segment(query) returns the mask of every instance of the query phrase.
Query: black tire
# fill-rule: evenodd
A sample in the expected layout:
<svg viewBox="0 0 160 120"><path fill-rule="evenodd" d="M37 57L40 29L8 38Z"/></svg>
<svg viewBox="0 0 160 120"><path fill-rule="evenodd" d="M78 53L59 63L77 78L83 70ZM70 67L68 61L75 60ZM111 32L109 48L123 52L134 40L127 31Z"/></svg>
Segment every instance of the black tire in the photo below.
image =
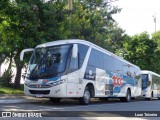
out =
<svg viewBox="0 0 160 120"><path fill-rule="evenodd" d="M130 102L131 100L131 91L129 90L127 90L127 93L125 98L125 102Z"/></svg>
<svg viewBox="0 0 160 120"><path fill-rule="evenodd" d="M60 103L61 98L50 98L50 101L53 103Z"/></svg>
<svg viewBox="0 0 160 120"><path fill-rule="evenodd" d="M131 92L128 88L126 95L126 97L124 97L120 98L120 101L126 102L130 102L131 100Z"/></svg>
<svg viewBox="0 0 160 120"><path fill-rule="evenodd" d="M154 96L152 91L151 96L149 99L150 101L153 100L153 96Z"/></svg>
<svg viewBox="0 0 160 120"><path fill-rule="evenodd" d="M145 98L146 100L151 101L153 99L149 98Z"/></svg>
<svg viewBox="0 0 160 120"><path fill-rule="evenodd" d="M124 99L126 98L122 97L118 99L120 99L120 101L124 102L126 100Z"/></svg>
<svg viewBox="0 0 160 120"><path fill-rule="evenodd" d="M87 86L84 91L83 97L79 99L80 104L84 105L88 105L90 102L91 98L91 94Z"/></svg>
<svg viewBox="0 0 160 120"><path fill-rule="evenodd" d="M137 98L133 97L132 96L131 100L135 100Z"/></svg>
<svg viewBox="0 0 160 120"><path fill-rule="evenodd" d="M147 100L151 101L153 98L153 93L152 91L151 96L150 98L144 98Z"/></svg>
<svg viewBox="0 0 160 120"><path fill-rule="evenodd" d="M152 100L154 96L153 91L151 94L151 100Z"/></svg>

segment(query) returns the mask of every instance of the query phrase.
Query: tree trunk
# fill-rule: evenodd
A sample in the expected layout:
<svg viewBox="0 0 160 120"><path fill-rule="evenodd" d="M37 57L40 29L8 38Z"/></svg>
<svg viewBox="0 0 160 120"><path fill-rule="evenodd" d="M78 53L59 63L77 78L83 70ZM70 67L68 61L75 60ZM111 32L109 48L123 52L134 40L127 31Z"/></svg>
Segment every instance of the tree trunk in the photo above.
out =
<svg viewBox="0 0 160 120"><path fill-rule="evenodd" d="M12 63L13 57L12 52L9 58L9 65L7 69L7 73L11 73L10 72L12 73L12 69L11 66L12 68ZM10 86L11 80L12 82L12 76L10 79L6 79L6 86ZM8 75L8 77L9 77L9 76Z"/></svg>
<svg viewBox="0 0 160 120"><path fill-rule="evenodd" d="M21 72L22 68L22 64L19 59L14 58L16 59L14 59L16 66L16 75L14 83L14 88L20 88ZM19 56L20 52L17 52L17 56Z"/></svg>
<svg viewBox="0 0 160 120"><path fill-rule="evenodd" d="M12 62L13 57L13 53L11 53L11 56L9 58L9 65L7 70L11 70Z"/></svg>
<svg viewBox="0 0 160 120"><path fill-rule="evenodd" d="M19 61L15 62L16 64L16 75L14 84L14 88L20 88L21 72L22 66L20 62L21 61L17 62Z"/></svg>

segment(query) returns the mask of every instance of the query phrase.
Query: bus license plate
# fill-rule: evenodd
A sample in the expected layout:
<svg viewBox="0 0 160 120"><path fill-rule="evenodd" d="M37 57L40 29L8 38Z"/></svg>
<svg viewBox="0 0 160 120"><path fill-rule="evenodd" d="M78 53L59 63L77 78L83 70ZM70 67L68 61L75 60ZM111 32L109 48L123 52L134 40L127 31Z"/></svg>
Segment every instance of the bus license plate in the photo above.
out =
<svg viewBox="0 0 160 120"><path fill-rule="evenodd" d="M43 96L43 94L38 94L37 93L36 98L42 98Z"/></svg>

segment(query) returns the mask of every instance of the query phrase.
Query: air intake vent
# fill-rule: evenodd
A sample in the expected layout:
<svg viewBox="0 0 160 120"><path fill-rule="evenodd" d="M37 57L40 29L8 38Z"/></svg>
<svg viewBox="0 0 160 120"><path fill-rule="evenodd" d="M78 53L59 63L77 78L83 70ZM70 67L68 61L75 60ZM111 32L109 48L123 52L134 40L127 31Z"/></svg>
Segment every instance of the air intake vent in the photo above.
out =
<svg viewBox="0 0 160 120"><path fill-rule="evenodd" d="M28 91L32 94L41 94L46 95L50 93L50 90L30 90Z"/></svg>

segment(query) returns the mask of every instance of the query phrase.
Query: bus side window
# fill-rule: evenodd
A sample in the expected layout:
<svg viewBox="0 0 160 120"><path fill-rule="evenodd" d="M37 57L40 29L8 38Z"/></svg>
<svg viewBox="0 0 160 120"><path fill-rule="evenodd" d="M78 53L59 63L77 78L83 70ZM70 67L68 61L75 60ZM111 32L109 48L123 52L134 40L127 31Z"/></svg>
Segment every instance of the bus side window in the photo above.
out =
<svg viewBox="0 0 160 120"><path fill-rule="evenodd" d="M94 49L92 49L89 60L88 65L96 68L103 69L103 58L102 53Z"/></svg>
<svg viewBox="0 0 160 120"><path fill-rule="evenodd" d="M87 46L82 44L78 44L78 48L79 56L79 68L81 68L83 64L85 58L88 50L90 48Z"/></svg>
<svg viewBox="0 0 160 120"><path fill-rule="evenodd" d="M123 69L122 64L123 66L123 61L120 60L116 58L114 60L114 71L115 73L119 73L122 74L123 73Z"/></svg>
<svg viewBox="0 0 160 120"><path fill-rule="evenodd" d="M86 69L84 78L86 79L95 80L96 78L96 70L97 68L102 69L103 69L103 58L102 53L92 48L88 62L87 67ZM93 74L90 74L91 73Z"/></svg>
<svg viewBox="0 0 160 120"><path fill-rule="evenodd" d="M103 53L103 57L104 65L104 70L109 71L113 71L114 70L113 65L113 57Z"/></svg>

